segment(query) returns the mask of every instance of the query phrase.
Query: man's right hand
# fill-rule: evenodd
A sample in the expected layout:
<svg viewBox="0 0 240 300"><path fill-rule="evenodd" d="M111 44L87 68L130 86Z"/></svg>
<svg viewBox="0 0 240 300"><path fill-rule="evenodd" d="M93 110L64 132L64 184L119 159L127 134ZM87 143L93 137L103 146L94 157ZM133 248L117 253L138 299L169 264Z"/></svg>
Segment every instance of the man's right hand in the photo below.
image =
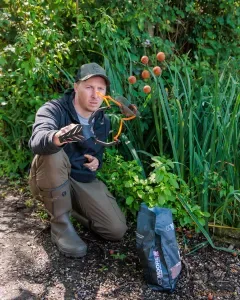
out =
<svg viewBox="0 0 240 300"><path fill-rule="evenodd" d="M61 143L59 140L59 136L60 136L68 132L74 128L74 127L78 125L77 124L73 124L73 123L71 124L66 126L62 128L54 135L53 139L53 143L57 146L61 146L67 143L72 141L68 140L70 141L67 141Z"/></svg>

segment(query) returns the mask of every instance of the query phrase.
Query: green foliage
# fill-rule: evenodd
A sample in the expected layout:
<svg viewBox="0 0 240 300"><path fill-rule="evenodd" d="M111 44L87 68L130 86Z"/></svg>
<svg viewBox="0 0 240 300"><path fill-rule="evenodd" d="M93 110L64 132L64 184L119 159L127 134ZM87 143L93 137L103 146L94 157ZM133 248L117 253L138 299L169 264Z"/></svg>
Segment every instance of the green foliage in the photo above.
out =
<svg viewBox="0 0 240 300"><path fill-rule="evenodd" d="M32 199L29 199L25 201L25 204L27 208L30 208L34 206L34 203Z"/></svg>
<svg viewBox="0 0 240 300"><path fill-rule="evenodd" d="M111 254L111 255L114 259L123 260L127 257L126 255L122 253L123 254L120 253L116 253L118 254Z"/></svg>
<svg viewBox="0 0 240 300"><path fill-rule="evenodd" d="M108 267L104 265L99 265L102 267L98 269L100 272L108 271Z"/></svg>
<svg viewBox="0 0 240 300"><path fill-rule="evenodd" d="M48 220L49 218L49 216L47 212L43 209L42 209L38 211L37 214L40 219L44 220Z"/></svg>
<svg viewBox="0 0 240 300"><path fill-rule="evenodd" d="M72 222L73 226L79 230L83 229L82 228L81 222L80 224L77 219L72 216L70 216L70 221Z"/></svg>
<svg viewBox="0 0 240 300"><path fill-rule="evenodd" d="M107 186L110 191L117 197L119 202L123 209L124 209L126 202L128 206L127 209L134 215L139 208L139 201L134 201L135 197L133 197L136 193L131 188L137 186L140 190L144 181L142 178L142 171L141 166L137 165L136 161L125 161L122 156L114 150L108 149L105 153L104 163L102 169L98 172L98 176Z"/></svg>
<svg viewBox="0 0 240 300"><path fill-rule="evenodd" d="M5 173L12 176L19 174L23 174L26 170L30 160L31 156L27 148L27 142L31 133L31 126L33 122L36 111L44 102L58 94L61 85L61 81L57 81L59 77L59 71L58 66L62 64L64 60L68 58L69 50L69 42L59 22L62 13L58 7L59 13L58 15L50 5L35 5L34 1L9 1L9 7L0 11L0 21L5 25L0 37L2 42L0 48L1 85L0 86L0 133L2 145L0 156L7 156L12 158L10 162L1 160L1 176Z"/></svg>
<svg viewBox="0 0 240 300"><path fill-rule="evenodd" d="M192 57L199 56L200 59L214 63L217 54L221 60L230 56L239 57L240 52L239 47L239 22L240 10L239 1L235 0L227 1L222 0L216 1L198 1L186 0L180 2L176 0L168 2L162 0L158 1L149 0L140 2L135 0L130 1L122 1L121 4L117 1L111 1L105 10L105 1L92 1L79 6L79 11L84 21L90 23L95 19L96 23L101 29L95 31L97 34L97 41L102 42L99 37L102 33L106 34L107 43L117 40L128 48L131 40L131 52L137 54L142 47L140 46L145 46L145 51L159 49L163 50L170 54L175 53L179 54L191 52ZM114 28L115 39L108 30L109 18L111 18L110 29ZM104 13L109 17L102 18L99 16Z"/></svg>
<svg viewBox="0 0 240 300"><path fill-rule="evenodd" d="M149 84L152 89L151 93L146 97L144 102L138 99L136 103L142 115L140 122L129 123L129 131L127 135L133 146L139 154L142 160L144 160L144 151L155 155L167 155L173 158L176 163L174 167L175 173L187 182L193 197L197 197L196 201L203 211L213 213L221 207L227 196L232 190L239 191L240 180L239 149L240 136L239 131L240 120L239 109L240 92L239 77L233 60L217 65L215 69L209 69L190 64L188 58L180 59L176 57L174 61L168 63L167 61L161 64L163 72L161 77L156 77L151 70L155 63L144 67L150 71L151 75L150 79L144 81L138 77L139 84L133 89L139 90L143 84ZM233 218L228 217L215 219L222 224L222 219L228 225L239 224L239 208L234 204ZM139 61L134 64L140 65ZM145 150L138 152L138 149ZM143 163L147 169L147 164Z"/></svg>
<svg viewBox="0 0 240 300"><path fill-rule="evenodd" d="M32 157L27 145L36 111L44 102L56 97L72 85L73 77L80 64L92 61L104 64L112 83L110 91L112 95L121 94L137 105L141 113L141 119L124 124L127 128L120 150L129 159L129 149L139 163L134 165L119 160L118 169L126 171L126 182L136 188L134 194L129 187L121 187L121 181L115 169L114 177L118 183L120 198L125 199L125 190L130 191L127 200L129 210L136 211L139 204L133 200L137 196L140 200L146 186L150 186L155 196L159 192L162 196L158 199L173 207L176 190L183 193L187 200L192 199L203 211L211 213L217 222L238 226L239 220L238 192L240 183L239 142L239 57L239 26L240 6L237 0L201 1L186 0L181 2L174 0L169 2L148 0L141 2L135 0L127 1L107 1L33 0L6 0L1 2L0 17L0 167L0 176L6 175L13 177L25 175ZM156 157L171 157L175 162L173 171L168 169L164 177L166 182L156 182L164 169L149 164L144 152L150 153ZM157 64L155 55L159 50L166 53L167 61L161 64L163 72L162 78L157 78L152 74L152 66ZM151 72L150 81L140 80L133 86L129 85L127 78L134 73L138 78L144 68L148 68ZM139 63L140 58L144 53L150 57L150 64L146 67ZM147 96L141 91L146 82L152 84L152 93ZM145 200L151 202L151 194L145 193ZM139 165L143 165L145 169L146 179ZM171 168L165 160L164 167ZM128 169L127 164L131 165L132 173ZM174 187L175 181L179 186ZM185 186L187 182L189 192Z"/></svg>
<svg viewBox="0 0 240 300"><path fill-rule="evenodd" d="M192 213L196 216L201 225L205 225L205 218L210 216L207 212L203 213L198 205L194 204L194 201L190 199L190 191L186 183L180 178L172 172L173 167L173 163L171 160L153 156L152 159L153 163L151 164L152 170L146 179L142 178L141 168L137 165L136 161L124 161L123 157L114 151L107 151L105 157L105 162L103 168L99 174L99 178L105 182L110 190L119 201L125 211L130 211L134 216L138 210L141 203L144 202L150 207L157 206L171 208L171 209L176 221L182 226L191 227L195 225L182 205L178 200L179 196L183 197Z"/></svg>

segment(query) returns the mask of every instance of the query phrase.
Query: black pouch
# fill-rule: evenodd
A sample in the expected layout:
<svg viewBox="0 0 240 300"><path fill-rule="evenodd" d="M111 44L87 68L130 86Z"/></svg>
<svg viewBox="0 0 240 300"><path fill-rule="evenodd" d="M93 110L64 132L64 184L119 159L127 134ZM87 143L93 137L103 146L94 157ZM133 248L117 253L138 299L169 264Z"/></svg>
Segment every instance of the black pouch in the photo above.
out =
<svg viewBox="0 0 240 300"><path fill-rule="evenodd" d="M173 292L175 288L181 269L181 261L172 217L172 213L170 209L157 207L149 208L143 203L141 205L137 220L137 225L136 240L137 250L143 269L145 279L149 287L155 290L160 291Z"/></svg>

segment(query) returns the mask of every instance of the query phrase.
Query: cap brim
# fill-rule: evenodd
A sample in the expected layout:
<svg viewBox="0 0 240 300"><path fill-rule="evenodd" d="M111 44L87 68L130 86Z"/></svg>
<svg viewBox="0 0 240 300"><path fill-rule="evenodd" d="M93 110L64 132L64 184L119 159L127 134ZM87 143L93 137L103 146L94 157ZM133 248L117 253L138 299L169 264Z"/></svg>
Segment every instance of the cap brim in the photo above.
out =
<svg viewBox="0 0 240 300"><path fill-rule="evenodd" d="M110 85L110 81L109 81L108 77L102 74L90 74L80 79L81 81L85 81L93 77L102 77L106 82L108 87Z"/></svg>

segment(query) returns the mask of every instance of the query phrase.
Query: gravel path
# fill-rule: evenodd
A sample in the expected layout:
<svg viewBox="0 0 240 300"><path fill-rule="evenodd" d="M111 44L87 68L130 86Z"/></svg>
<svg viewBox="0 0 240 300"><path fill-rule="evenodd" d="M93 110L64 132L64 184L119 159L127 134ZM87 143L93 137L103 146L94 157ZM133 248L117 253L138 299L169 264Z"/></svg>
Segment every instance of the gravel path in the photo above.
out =
<svg viewBox="0 0 240 300"><path fill-rule="evenodd" d="M204 248L192 255L186 256L184 252L183 238L179 235L179 241L183 262L183 269L175 291L173 294L155 292L149 289L143 279L142 270L137 257L135 246L135 224L129 224L130 228L123 241L117 243L105 241L81 227L77 226L80 235L88 244L88 255L81 259L74 259L63 257L51 243L49 226L47 221L43 221L39 218L37 204L30 208L26 207L26 202L31 198L26 188L16 183L12 185L2 179L0 183L0 249L1 253L0 260L0 300L47 299L51 300L72 299L144 299L148 300L157 299L187 299L210 299L209 293L213 294L213 299L240 299L240 259L228 253L213 250L211 247Z"/></svg>

